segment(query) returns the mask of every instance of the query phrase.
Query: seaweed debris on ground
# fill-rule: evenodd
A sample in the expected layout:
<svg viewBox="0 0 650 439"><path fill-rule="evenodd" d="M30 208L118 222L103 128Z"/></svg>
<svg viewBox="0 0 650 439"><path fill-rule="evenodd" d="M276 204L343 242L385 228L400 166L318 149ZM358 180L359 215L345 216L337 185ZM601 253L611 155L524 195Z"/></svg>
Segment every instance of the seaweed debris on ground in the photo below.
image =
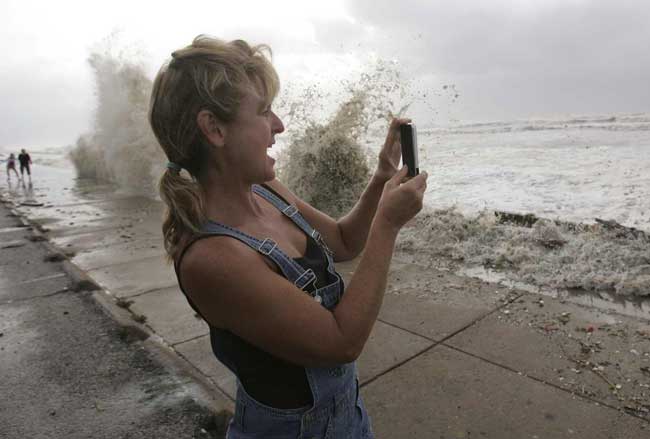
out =
<svg viewBox="0 0 650 439"><path fill-rule="evenodd" d="M476 216L469 218L453 207L439 210L428 209L416 217L400 235L397 249L414 256L418 261L440 268L452 269L481 266L500 272L508 279L542 288L577 290L608 293L620 297L650 297L650 247L646 233L601 220L591 224L576 224L511 214L507 217L485 210Z"/></svg>
<svg viewBox="0 0 650 439"><path fill-rule="evenodd" d="M615 406L636 416L650 420L650 325L646 322L610 313L594 311L579 305L567 303L559 299L548 298L543 306L539 305L538 295L526 294L501 310L498 319L502 324L516 326L517 331L532 332L536 334L531 336L536 340L534 349L546 352L544 364L528 365L530 373L579 395Z"/></svg>

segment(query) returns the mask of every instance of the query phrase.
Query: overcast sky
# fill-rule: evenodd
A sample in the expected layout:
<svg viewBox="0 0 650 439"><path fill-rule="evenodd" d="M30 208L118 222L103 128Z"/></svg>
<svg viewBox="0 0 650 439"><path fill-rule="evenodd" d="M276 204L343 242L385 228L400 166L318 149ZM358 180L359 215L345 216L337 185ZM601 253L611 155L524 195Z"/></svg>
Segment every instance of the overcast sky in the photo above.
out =
<svg viewBox="0 0 650 439"><path fill-rule="evenodd" d="M644 0L425 0L229 1L88 1L0 0L0 51L3 60L0 72L0 147L34 147L71 145L79 135L91 129L94 104L92 75L86 60L92 48L116 30L123 45L137 49L151 76L173 49L187 45L196 34L206 33L226 39L239 38L270 44L283 84L311 80L335 82L371 58L393 60L411 84L431 97L445 84L454 84L460 96L454 103L449 99L415 101L410 116L431 121L432 108L437 108L439 120L482 121L575 114L606 114L650 111L650 1Z"/></svg>

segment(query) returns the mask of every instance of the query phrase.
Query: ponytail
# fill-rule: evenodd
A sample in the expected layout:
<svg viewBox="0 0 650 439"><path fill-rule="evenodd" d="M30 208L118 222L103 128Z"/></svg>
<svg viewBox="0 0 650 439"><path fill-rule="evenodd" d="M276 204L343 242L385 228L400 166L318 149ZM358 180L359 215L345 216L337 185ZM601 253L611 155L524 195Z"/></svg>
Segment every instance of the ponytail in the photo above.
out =
<svg viewBox="0 0 650 439"><path fill-rule="evenodd" d="M185 177L178 171L168 168L163 174L159 183L159 191L161 198L165 203L167 207L162 227L165 249L170 259L174 259L178 253L184 237L201 234L201 226L206 220L204 196L202 188L194 178L190 179Z"/></svg>

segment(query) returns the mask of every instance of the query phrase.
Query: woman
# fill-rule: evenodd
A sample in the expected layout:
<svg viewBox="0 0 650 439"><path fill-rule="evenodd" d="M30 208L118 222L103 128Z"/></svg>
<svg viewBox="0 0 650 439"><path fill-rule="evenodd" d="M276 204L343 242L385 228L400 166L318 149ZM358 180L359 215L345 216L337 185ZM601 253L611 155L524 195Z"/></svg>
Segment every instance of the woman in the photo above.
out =
<svg viewBox="0 0 650 439"><path fill-rule="evenodd" d="M163 225L166 250L174 261L179 283L191 306L209 323L213 351L218 359L235 373L238 384L235 413L229 427L228 438L372 437L369 419L359 395L355 362L368 338L380 308L397 231L421 209L426 183L426 172L404 183L407 169L396 170L400 158L399 125L407 120L392 121L377 169L353 211L337 221L304 202L275 178L274 160L266 154L285 127L270 106L279 88L278 76L265 55L271 51L265 46L251 47L241 39L227 43L200 35L191 45L173 53L170 62L162 67L154 82L149 117L154 132L170 163L160 182L160 193L169 210ZM364 249L364 254L346 289L332 262L354 259ZM180 170L188 171L192 179L186 178Z"/></svg>

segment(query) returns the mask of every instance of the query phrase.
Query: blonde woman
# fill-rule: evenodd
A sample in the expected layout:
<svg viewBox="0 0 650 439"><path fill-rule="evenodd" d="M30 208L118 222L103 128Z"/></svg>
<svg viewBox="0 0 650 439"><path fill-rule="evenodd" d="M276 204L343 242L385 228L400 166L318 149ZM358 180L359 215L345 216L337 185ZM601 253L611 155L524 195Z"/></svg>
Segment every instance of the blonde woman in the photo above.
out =
<svg viewBox="0 0 650 439"><path fill-rule="evenodd" d="M188 46L173 53L172 59L161 68L154 82L149 115L151 126L170 163L160 182L160 194L169 209L163 227L166 250L174 262L180 286L192 307L209 323L213 354L237 376L236 407L227 438L373 438L370 422L359 393L356 364L379 312L397 232L422 208L422 199L426 186L426 172L406 182L406 168L398 169L400 157L399 125L407 120L393 119L379 157L378 167L353 210L337 221L301 200L275 178L274 161L266 152L285 128L271 106L280 86L277 75L269 60L270 50L265 46L252 46L241 40L226 42L200 35ZM332 262L350 260L364 251L350 284L345 287Z"/></svg>

